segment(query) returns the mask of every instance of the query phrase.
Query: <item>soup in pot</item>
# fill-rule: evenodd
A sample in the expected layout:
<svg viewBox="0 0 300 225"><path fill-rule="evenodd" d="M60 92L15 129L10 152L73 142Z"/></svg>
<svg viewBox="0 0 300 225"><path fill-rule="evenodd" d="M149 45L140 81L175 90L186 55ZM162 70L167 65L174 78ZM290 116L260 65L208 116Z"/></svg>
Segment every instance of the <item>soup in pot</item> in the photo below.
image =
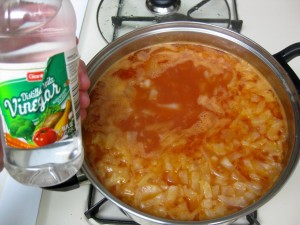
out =
<svg viewBox="0 0 300 225"><path fill-rule="evenodd" d="M171 43L151 46L131 53L117 62L100 77L91 92L91 103L84 125L83 138L87 160L92 167L101 183L114 195L127 204L139 210L158 217L177 220L193 221L217 218L234 213L254 203L271 188L281 172L287 149L287 123L283 108L272 87L258 71L244 60L223 51L200 45L188 43Z"/></svg>

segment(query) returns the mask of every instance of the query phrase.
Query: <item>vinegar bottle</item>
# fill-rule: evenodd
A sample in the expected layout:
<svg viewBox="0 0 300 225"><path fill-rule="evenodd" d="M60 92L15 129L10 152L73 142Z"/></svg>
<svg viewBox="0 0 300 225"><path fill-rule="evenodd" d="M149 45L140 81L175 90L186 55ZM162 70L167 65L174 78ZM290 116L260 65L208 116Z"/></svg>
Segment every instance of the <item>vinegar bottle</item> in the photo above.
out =
<svg viewBox="0 0 300 225"><path fill-rule="evenodd" d="M1 141L4 153L4 166L12 177L23 184L42 187L51 186L64 182L76 173L81 167L83 160L83 151L81 139L81 127L79 110L78 75L79 56L76 45L76 19L73 7L69 0L1 0L0 7L0 99L1 129Z"/></svg>

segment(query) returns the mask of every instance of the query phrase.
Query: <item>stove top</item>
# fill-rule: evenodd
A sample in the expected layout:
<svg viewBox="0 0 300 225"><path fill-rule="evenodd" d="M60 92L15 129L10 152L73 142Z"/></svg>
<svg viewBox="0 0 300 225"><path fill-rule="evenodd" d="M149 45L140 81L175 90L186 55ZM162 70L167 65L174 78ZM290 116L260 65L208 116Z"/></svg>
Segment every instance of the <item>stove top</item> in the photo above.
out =
<svg viewBox="0 0 300 225"><path fill-rule="evenodd" d="M173 0L148 0L144 1L138 0L101 0L97 9L97 26L100 33L104 40L108 43L125 34L137 28L157 23L172 21L193 21L213 24L231 29L237 32L241 32L243 21L238 18L237 0L191 0L187 1Z"/></svg>
<svg viewBox="0 0 300 225"><path fill-rule="evenodd" d="M235 18L232 6L233 2L228 0L228 3L231 7L232 18L238 20L242 19L243 23L240 33L248 37L273 54L281 50L291 44L300 41L300 29L297 29L300 18L299 10L300 6L300 1L290 0L280 1L266 0L262 1L258 0L236 0L239 17ZM80 225L100 224L93 219L88 219L84 214L88 208L88 198L90 190L90 184L85 183L78 189L67 192L56 192L43 190L41 198L35 205L38 209L37 219L32 221L34 225L61 225L65 224ZM87 63L93 58L96 53L106 46L107 42L111 42L114 33L111 17L116 16L116 12L119 6L119 1L115 0L106 0L106 3L110 1L114 3L107 11L110 16L105 16L101 14L100 1L94 1L92 0L87 3L87 9L80 35L78 48L83 60ZM279 225L286 224L290 225L299 224L299 217L300 197L297 193L300 185L300 165L298 165L295 172L288 181L281 191L265 205L259 208L257 215L260 225ZM3 218L10 214L14 217L13 223L8 223L5 225L23 225L25 216L27 211L26 210L32 201L26 200L18 200L12 197L16 194L17 187L13 186L9 186L9 191L13 192L10 196L2 192L7 180L0 178L0 204L4 202L3 195L8 196L4 199L11 199L11 205L19 206L20 212L26 212L15 217L16 209L10 208L6 210ZM198 9L196 13L202 14L202 18L217 18L222 19L227 18L225 13L226 7L223 0L219 0L221 7L225 12L210 15L204 8L210 6L208 2L202 6L202 9ZM141 0L137 0L138 2L131 6L138 12L138 16L155 17L158 15L145 11L140 11L140 4L143 8L146 1ZM108 207L109 203L107 202L101 212L105 210L108 215L118 215L124 219L128 219L116 208ZM190 1L194 4L206 1L181 0L181 8L177 12L178 14L185 7L185 13L191 8ZM300 58L298 57L291 62L290 64L296 73L300 75ZM106 36L107 41L104 40L97 28L107 26L108 30ZM126 23L126 29L132 29L141 25L130 25ZM23 199L28 199L25 192L20 193ZM121 15L127 16L131 16L131 13L124 14L124 10ZM33 189L32 191L38 194L41 190ZM122 34L124 27L119 31L118 35ZM247 224L247 221L243 220L240 224ZM86 2L86 0L72 0ZM92 205L97 204L97 199ZM226 26L224 23L220 26Z"/></svg>
<svg viewBox="0 0 300 225"><path fill-rule="evenodd" d="M255 41L273 54L281 50L291 44L300 40L300 30L295 28L300 19L300 15L298 11L300 7L300 1L289 0L283 1L261 0L247 0L239 1L237 0L238 20L242 19L243 23L240 33ZM100 224L92 218L88 219L84 214L88 210L90 186L85 184L78 189L73 191L61 193L47 191L43 191L38 218L36 225L69 224L79 225ZM79 50L84 61L88 63L94 56L99 51L109 42L113 40L114 27L112 25L112 17L116 16L118 11L120 2L116 0L109 0L103 1L89 1L87 12L81 34L79 44ZM258 220L261 225L269 225L298 224L298 209L300 205L300 196L296 195L300 181L300 166L298 166L295 172L282 190L265 205L259 208L257 216ZM121 219L128 220L116 206L110 207L107 201L100 213L95 209L96 216L102 218L102 213L104 213L105 219L110 219L112 215ZM145 1L139 0L128 7L138 12L137 16L144 17L162 17L148 11L145 7ZM141 24L130 24L126 22L122 23L122 28L118 29L116 38L131 29L137 28ZM203 18L227 18L225 12L209 15L203 8L196 11L201 14ZM191 8L190 3L195 4L206 1L182 0L180 8L176 13L181 13L182 8L186 8L184 14ZM296 60L291 63L296 73L300 74L300 62ZM98 201L102 196L96 191L97 199L90 204L89 206L97 208ZM127 17L136 16L129 12L121 11L119 15ZM101 29L108 28L105 35L106 42L99 32L99 27ZM236 20L232 6L233 1L227 1L231 7L232 18ZM243 221L237 221L237 224L250 224L243 217ZM208 2L201 7L208 7L210 3ZM105 6L105 4L111 2L112 6ZM226 6L222 5L221 9L226 10ZM129 0L123 0L122 2L132 2ZM220 4L224 2L223 0L218 0ZM154 21L148 21L150 25ZM92 215L87 213L89 218ZM106 15L102 14L105 10ZM224 23L220 26L226 26Z"/></svg>

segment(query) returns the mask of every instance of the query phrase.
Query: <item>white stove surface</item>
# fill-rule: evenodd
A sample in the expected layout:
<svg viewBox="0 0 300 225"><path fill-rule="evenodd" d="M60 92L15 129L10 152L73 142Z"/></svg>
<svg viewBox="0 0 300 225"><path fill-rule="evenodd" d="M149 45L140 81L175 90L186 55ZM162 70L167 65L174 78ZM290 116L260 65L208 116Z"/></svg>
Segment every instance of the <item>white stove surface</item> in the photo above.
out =
<svg viewBox="0 0 300 225"><path fill-rule="evenodd" d="M272 54L276 53L289 45L300 41L300 30L299 26L300 16L300 1L296 0L275 1L273 0L237 0L239 17L244 22L241 33L259 44ZM87 205L87 200L89 185L84 184L78 189L67 192L56 192L43 190L41 196L37 217L35 225L80 225L97 224L93 221L87 220L84 215ZM258 209L258 215L261 225L297 225L299 220L300 196L297 192L300 186L300 163L293 174L281 191L265 205ZM88 63L98 51L102 49L106 44L97 30L96 19L96 12L99 2L98 0L89 0L86 13L80 35L79 50L83 60ZM9 208L7 212L18 217L21 207L25 210L28 206L26 196L28 192L24 191L23 196L24 201L18 202L15 198L11 204L20 205L22 206L16 209ZM1 179L0 175L0 225L3 221L1 212L3 196L3 188L6 184L7 178ZM300 76L300 56L289 63L296 73ZM18 221L9 224L5 223L2 225L33 225L24 221L24 214ZM41 190L37 188L32 189L28 188L38 196ZM15 193L15 188L11 187L12 192ZM115 214L114 208L110 214ZM22 197L22 192L18 194Z"/></svg>

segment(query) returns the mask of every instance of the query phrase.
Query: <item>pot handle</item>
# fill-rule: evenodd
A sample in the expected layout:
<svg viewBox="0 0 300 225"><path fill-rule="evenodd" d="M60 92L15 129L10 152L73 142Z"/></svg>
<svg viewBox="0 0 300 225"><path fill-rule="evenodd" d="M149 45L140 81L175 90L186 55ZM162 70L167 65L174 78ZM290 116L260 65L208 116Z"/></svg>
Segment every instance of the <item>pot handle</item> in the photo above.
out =
<svg viewBox="0 0 300 225"><path fill-rule="evenodd" d="M87 180L87 178L85 174L79 171L79 172L72 177L66 181L60 184L52 186L46 187L41 188L43 189L53 191L58 191L63 192L72 190L76 189L80 187L80 183Z"/></svg>
<svg viewBox="0 0 300 225"><path fill-rule="evenodd" d="M295 58L295 57L300 56L300 41L289 46L277 53L273 55L275 59L279 62L289 75L297 89L299 96L300 94L300 82L299 78L296 74L288 64L288 62Z"/></svg>

